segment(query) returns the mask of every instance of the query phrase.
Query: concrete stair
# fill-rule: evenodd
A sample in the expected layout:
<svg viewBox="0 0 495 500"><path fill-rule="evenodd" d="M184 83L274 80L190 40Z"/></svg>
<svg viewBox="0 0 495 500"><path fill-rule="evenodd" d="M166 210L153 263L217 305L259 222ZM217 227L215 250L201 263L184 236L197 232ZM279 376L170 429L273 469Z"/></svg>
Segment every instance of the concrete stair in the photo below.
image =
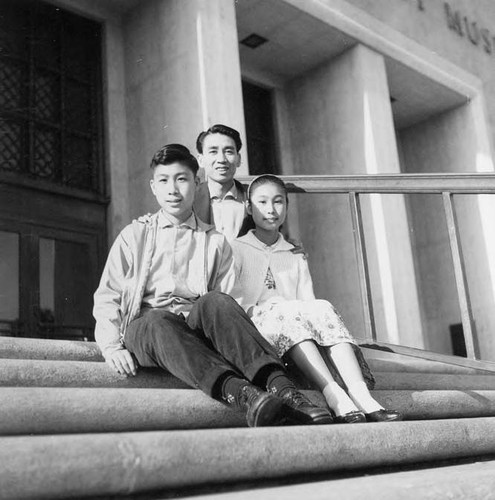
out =
<svg viewBox="0 0 495 500"><path fill-rule="evenodd" d="M298 500L302 499L321 500L335 499L350 500L368 500L372 499L389 500L444 500L491 499L495 490L495 461L488 460L459 465L441 466L397 472L382 472L378 474L369 473L361 476L354 476L350 479L337 477L331 480L314 481L291 485L267 488L259 488L254 491L258 498L265 500ZM253 496L253 490L236 492L220 493L193 496L195 500L251 500Z"/></svg>
<svg viewBox="0 0 495 500"><path fill-rule="evenodd" d="M106 366L93 343L0 337L0 499L108 498L149 499L186 497L193 494L195 498L246 498L256 495L262 498L330 498L363 498L427 498L487 498L487 491L493 492L495 460L495 374L463 367L393 355L377 356L370 350L363 351L375 373L377 385L374 395L384 406L396 408L405 414L406 421L382 424L311 426L248 429L243 417L163 372L142 369L137 377L127 378L114 373ZM322 401L320 393L305 391L310 398Z"/></svg>
<svg viewBox="0 0 495 500"><path fill-rule="evenodd" d="M44 387L100 387L143 388L189 388L186 384L160 370L152 369L142 369L136 377L125 377L109 370L105 363L90 361L67 361L20 359L2 359L0 366L0 387L19 386ZM454 389L463 390L478 389L489 390L495 387L495 375L481 375L450 373L389 372L375 371L376 388L386 390L447 390Z"/></svg>

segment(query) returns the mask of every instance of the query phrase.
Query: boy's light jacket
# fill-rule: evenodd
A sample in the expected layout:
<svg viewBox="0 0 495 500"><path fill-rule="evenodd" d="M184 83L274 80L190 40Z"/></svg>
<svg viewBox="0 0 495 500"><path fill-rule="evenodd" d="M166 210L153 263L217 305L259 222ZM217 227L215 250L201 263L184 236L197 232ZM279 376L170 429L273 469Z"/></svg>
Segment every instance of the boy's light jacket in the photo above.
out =
<svg viewBox="0 0 495 500"><path fill-rule="evenodd" d="M147 215L135 220L121 231L111 248L98 288L95 292L93 314L96 320L95 339L105 358L114 352L123 348L123 337L128 324L139 315L142 301L149 275L158 226L158 212L152 215ZM200 281L201 296L214 289L231 295L235 280L235 273L232 256L232 251L224 236L214 230L214 227L196 218L198 239L204 243L197 246L203 249L201 257L204 261L203 275L196 278Z"/></svg>
<svg viewBox="0 0 495 500"><path fill-rule="evenodd" d="M301 254L294 254L290 251L295 247L286 241L281 234L278 241L269 248L255 237L252 230L245 235L231 242L235 260L237 280L233 295L240 305L247 311L253 306L257 304L263 292L264 282L269 267L277 286L277 294L288 300L315 300L312 281L307 262Z"/></svg>

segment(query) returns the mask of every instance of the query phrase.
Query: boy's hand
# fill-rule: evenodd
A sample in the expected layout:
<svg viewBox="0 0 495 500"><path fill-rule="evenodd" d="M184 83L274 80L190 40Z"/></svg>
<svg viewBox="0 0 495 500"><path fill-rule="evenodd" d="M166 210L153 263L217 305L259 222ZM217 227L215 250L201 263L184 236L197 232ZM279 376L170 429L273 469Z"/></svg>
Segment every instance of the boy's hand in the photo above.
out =
<svg viewBox="0 0 495 500"><path fill-rule="evenodd" d="M303 258L307 260L307 254L303 246L302 242L293 239L289 239L287 240L290 244L294 245L294 248L290 251L294 254L302 254Z"/></svg>
<svg viewBox="0 0 495 500"><path fill-rule="evenodd" d="M109 366L120 374L128 376L135 376L137 372L137 367L135 362L130 352L126 349L122 349L117 351L116 351L108 357L106 361Z"/></svg>

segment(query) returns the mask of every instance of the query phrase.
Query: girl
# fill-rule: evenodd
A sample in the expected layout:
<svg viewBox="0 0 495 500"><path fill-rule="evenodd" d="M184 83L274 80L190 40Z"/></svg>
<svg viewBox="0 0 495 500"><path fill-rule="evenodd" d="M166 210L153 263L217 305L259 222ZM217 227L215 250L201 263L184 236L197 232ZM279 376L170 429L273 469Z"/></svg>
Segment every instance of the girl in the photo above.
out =
<svg viewBox="0 0 495 500"><path fill-rule="evenodd" d="M334 421L340 423L353 423L369 421L390 421L403 419L399 412L385 409L371 396L365 381L353 347L356 343L343 323L340 316L329 302L315 299L307 262L302 256L291 253L293 246L287 242L279 231L286 217L288 200L286 185L278 177L271 175L261 175L252 181L247 192L247 210L254 220L255 228L232 243L239 280L234 296L247 312L260 332L273 346L280 357L287 355L296 365L323 394L329 406L335 413ZM324 356L333 365L345 385L347 392L337 383L325 361Z"/></svg>

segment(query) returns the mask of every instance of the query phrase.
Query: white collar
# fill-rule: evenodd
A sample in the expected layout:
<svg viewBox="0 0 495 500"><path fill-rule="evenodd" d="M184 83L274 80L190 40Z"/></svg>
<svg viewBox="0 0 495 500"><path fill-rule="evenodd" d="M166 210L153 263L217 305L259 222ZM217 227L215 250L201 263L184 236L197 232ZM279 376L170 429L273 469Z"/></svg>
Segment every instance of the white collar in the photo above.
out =
<svg viewBox="0 0 495 500"><path fill-rule="evenodd" d="M198 225L194 211L190 217L178 225L171 221L167 213L163 209L159 211L158 220L158 226L163 228L168 227L175 226L179 227L183 226L188 227L194 230L197 230Z"/></svg>
<svg viewBox="0 0 495 500"><path fill-rule="evenodd" d="M293 249L294 245L286 241L283 235L279 232L279 237L277 241L272 245L267 245L259 240L254 233L254 229L250 229L247 234L237 240L250 245L256 248L263 250L271 249L271 251L289 251Z"/></svg>
<svg viewBox="0 0 495 500"><path fill-rule="evenodd" d="M235 181L233 181L232 187L227 191L223 197L220 196L212 193L213 190L211 188L213 184L208 179L207 184L208 182L208 189L210 193L210 199L219 199L224 200L222 199L232 198L236 200L237 200L239 195L237 187Z"/></svg>

